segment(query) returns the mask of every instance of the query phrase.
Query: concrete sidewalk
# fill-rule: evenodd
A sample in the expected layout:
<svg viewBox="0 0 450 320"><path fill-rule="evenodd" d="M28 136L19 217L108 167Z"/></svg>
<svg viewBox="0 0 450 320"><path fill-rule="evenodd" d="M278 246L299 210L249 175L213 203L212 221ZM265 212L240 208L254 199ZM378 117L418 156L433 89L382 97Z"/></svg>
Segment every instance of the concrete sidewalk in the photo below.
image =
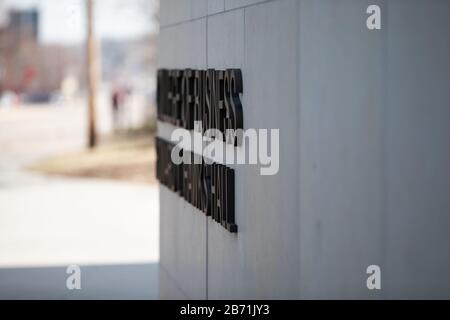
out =
<svg viewBox="0 0 450 320"><path fill-rule="evenodd" d="M50 298L54 299L77 298L140 298L145 299L158 297L157 277L159 256L159 206L157 186L101 180L48 177L23 171L23 167L40 158L84 147L84 112L82 108L57 108L45 107L41 109L22 109L0 113L0 298ZM66 274L65 269L70 263L82 266L82 289L78 294L65 289ZM88 270L87 277L83 278L84 270Z"/></svg>
<svg viewBox="0 0 450 320"><path fill-rule="evenodd" d="M48 178L30 177L30 184L25 186L25 176L20 185L0 189L0 267L61 265L78 264L131 263L157 262L159 258L158 247L159 232L158 201L158 192L155 186L138 185L125 183L95 180Z"/></svg>
<svg viewBox="0 0 450 320"><path fill-rule="evenodd" d="M66 272L66 267L12 268L0 269L0 299L30 299L34 300L51 299L65 300L88 299L156 299L158 296L158 264L152 263L145 264L102 265L90 266L80 266L81 274L81 290L68 290L66 287L66 280L68 276Z"/></svg>

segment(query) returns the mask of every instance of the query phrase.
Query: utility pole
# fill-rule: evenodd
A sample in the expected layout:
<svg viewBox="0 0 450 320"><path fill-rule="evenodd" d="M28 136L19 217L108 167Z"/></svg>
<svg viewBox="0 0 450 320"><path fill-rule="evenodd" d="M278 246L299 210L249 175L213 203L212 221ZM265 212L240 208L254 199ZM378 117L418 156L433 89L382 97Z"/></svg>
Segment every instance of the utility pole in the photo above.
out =
<svg viewBox="0 0 450 320"><path fill-rule="evenodd" d="M94 26L94 0L86 0L87 18L87 60L88 92L88 148L94 148L97 143L96 120L96 111L97 89L97 56Z"/></svg>

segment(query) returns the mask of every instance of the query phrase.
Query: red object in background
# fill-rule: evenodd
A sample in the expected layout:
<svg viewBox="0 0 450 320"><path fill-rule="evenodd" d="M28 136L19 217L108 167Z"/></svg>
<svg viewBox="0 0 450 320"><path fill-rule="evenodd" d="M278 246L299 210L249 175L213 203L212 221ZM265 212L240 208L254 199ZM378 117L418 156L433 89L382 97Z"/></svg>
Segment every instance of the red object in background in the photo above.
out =
<svg viewBox="0 0 450 320"><path fill-rule="evenodd" d="M32 67L28 67L24 70L23 77L23 85L25 86L27 85L36 77L37 73L36 69Z"/></svg>

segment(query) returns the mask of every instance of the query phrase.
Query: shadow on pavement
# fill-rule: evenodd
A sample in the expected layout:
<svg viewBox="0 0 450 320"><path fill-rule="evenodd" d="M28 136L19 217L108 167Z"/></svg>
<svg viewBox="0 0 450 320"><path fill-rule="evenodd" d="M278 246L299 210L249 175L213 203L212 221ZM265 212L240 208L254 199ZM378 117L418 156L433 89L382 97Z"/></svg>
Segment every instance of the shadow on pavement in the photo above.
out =
<svg viewBox="0 0 450 320"><path fill-rule="evenodd" d="M159 268L157 263L143 264L106 265L84 266L80 266L81 270L81 290L68 290L66 287L66 280L71 275L66 273L67 266L60 267L6 268L0 268L0 299L74 299L158 299L158 276Z"/></svg>

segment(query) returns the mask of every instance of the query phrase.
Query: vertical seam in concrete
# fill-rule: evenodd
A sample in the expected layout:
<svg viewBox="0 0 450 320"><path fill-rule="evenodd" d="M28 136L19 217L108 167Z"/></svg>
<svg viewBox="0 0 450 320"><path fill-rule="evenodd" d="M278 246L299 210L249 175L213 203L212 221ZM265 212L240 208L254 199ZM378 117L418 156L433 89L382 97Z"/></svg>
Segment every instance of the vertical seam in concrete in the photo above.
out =
<svg viewBox="0 0 450 320"><path fill-rule="evenodd" d="M383 1L382 4L382 37L383 37L382 44L382 64L384 65L382 79L383 82L382 87L383 92L382 111L381 122L382 120L381 137L381 146L382 150L381 163L382 177L381 188L382 188L381 192L382 202L381 206L382 232L381 256L382 262L381 268L382 280L383 278L383 272L387 266L387 259L388 229L388 225L387 221L388 217L388 175L387 168L388 170L387 159L387 131L389 127L388 110L388 92L389 88L388 83L388 75L389 69L388 62L389 58L388 53L388 31L387 27L388 21L388 5L387 1ZM390 292L387 290L382 290L382 298L387 300L388 296L385 292Z"/></svg>
<svg viewBox="0 0 450 320"><path fill-rule="evenodd" d="M297 1L297 9L296 7L297 15L296 23L297 41L296 47L297 61L297 68L296 72L297 84L298 89L297 92L297 111L296 115L297 119L297 141L300 142L296 144L297 152L296 154L297 158L297 180L296 184L298 197L297 199L298 217L297 215L298 236L297 243L298 247L297 252L298 258L298 266L297 270L298 274L298 291L297 293L300 298L301 285L300 278L300 271L301 267L300 258L300 248L301 250L300 241L301 238L300 231L301 216L300 207L301 198L300 193L300 149L301 142L300 131L300 119L301 115L300 104L300 93L301 89L300 82L300 34L300 1Z"/></svg>
<svg viewBox="0 0 450 320"><path fill-rule="evenodd" d="M206 260L205 273L205 297L207 301L208 299L208 285L209 287L208 280L208 274L209 270L208 268L209 260L208 262L209 255L208 250L209 252L208 245L209 236L208 233L208 218L205 214L205 218L206 238L206 245L205 243L206 251L206 257L205 262ZM206 27L206 42L205 40L206 46L205 50L206 52L206 65L207 69L209 68L208 53L208 21L209 17L207 12L207 14L205 24L206 24L205 29Z"/></svg>
<svg viewBox="0 0 450 320"><path fill-rule="evenodd" d="M243 66L241 67L244 67L246 62L246 12L247 10L244 6L243 11L243 47L244 45L243 52L244 55L243 60Z"/></svg>

